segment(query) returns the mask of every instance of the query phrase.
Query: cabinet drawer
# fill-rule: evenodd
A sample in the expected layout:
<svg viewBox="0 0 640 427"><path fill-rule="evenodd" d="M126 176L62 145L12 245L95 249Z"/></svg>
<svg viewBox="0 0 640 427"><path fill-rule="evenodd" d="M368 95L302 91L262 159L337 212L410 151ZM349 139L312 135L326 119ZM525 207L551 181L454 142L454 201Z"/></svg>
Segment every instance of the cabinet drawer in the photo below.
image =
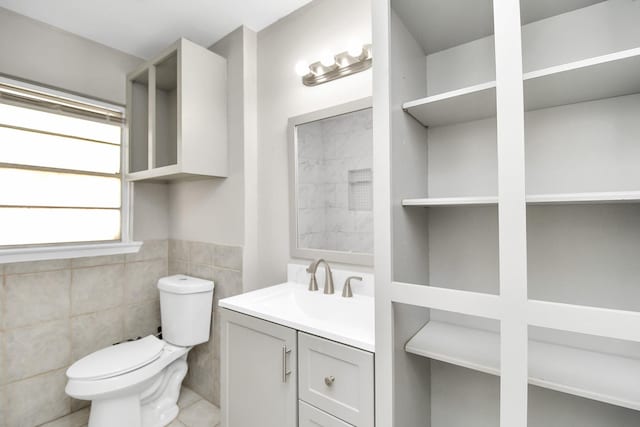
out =
<svg viewBox="0 0 640 427"><path fill-rule="evenodd" d="M330 415L302 401L299 401L299 427L352 427L351 425L346 423L341 420Z"/></svg>
<svg viewBox="0 0 640 427"><path fill-rule="evenodd" d="M303 333L298 332L299 398L308 403L357 427L374 427L374 369L373 354L368 352Z"/></svg>

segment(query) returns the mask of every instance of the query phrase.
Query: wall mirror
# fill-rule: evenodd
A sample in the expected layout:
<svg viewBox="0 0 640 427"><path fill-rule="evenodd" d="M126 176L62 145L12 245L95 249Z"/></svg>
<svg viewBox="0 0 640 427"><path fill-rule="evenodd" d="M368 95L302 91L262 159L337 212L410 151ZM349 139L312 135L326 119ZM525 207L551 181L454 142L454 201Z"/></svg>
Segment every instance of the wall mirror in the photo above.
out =
<svg viewBox="0 0 640 427"><path fill-rule="evenodd" d="M291 227L290 238L292 257L312 259L322 258L336 262L365 265L373 265L373 142L371 97L291 118L288 125L289 139L290 200L291 206L290 219Z"/></svg>

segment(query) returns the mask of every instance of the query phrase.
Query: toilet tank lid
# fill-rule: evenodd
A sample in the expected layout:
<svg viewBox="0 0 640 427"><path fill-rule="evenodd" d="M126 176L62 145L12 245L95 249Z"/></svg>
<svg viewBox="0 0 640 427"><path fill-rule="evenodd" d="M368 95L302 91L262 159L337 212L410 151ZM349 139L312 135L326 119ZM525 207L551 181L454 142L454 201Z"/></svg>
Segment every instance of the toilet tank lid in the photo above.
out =
<svg viewBox="0 0 640 427"><path fill-rule="evenodd" d="M188 276L180 274L176 275L165 277L158 280L158 290L176 294L190 294L206 292L211 292L214 288L214 282L212 281Z"/></svg>

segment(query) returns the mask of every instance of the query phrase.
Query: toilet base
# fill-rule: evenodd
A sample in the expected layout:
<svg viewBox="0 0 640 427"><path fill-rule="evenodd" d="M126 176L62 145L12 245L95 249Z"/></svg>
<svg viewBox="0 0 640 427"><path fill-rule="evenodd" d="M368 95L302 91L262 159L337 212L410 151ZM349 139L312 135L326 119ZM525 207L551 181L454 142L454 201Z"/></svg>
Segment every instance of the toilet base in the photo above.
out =
<svg viewBox="0 0 640 427"><path fill-rule="evenodd" d="M141 427L140 421L141 419L140 401L138 395L132 395L117 398L93 401L91 406L88 427L111 427L115 426L130 427Z"/></svg>
<svg viewBox="0 0 640 427"><path fill-rule="evenodd" d="M140 393L139 391L125 396L120 396L108 399L94 400L92 402L88 427L165 427L177 417L179 410L177 403L182 382L187 372L187 353L169 365L153 379L151 385Z"/></svg>

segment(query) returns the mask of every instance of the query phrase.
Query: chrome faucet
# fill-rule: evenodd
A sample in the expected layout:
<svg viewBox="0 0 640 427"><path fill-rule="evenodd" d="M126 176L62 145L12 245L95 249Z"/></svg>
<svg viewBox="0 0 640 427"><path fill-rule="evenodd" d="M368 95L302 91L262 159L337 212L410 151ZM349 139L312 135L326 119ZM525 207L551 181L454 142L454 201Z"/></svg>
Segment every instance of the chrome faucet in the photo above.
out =
<svg viewBox="0 0 640 427"><path fill-rule="evenodd" d="M353 297L353 293L351 287L351 280L355 280L362 281L363 279L362 277L356 276L349 276L345 281L343 288L342 297L350 298Z"/></svg>
<svg viewBox="0 0 640 427"><path fill-rule="evenodd" d="M309 286L308 291L317 291L318 289L317 281L315 275L317 269L320 263L325 263L325 273L324 294L334 294L334 284L331 269L327 261L323 259L319 259L319 260L312 262L306 271L311 274Z"/></svg>

